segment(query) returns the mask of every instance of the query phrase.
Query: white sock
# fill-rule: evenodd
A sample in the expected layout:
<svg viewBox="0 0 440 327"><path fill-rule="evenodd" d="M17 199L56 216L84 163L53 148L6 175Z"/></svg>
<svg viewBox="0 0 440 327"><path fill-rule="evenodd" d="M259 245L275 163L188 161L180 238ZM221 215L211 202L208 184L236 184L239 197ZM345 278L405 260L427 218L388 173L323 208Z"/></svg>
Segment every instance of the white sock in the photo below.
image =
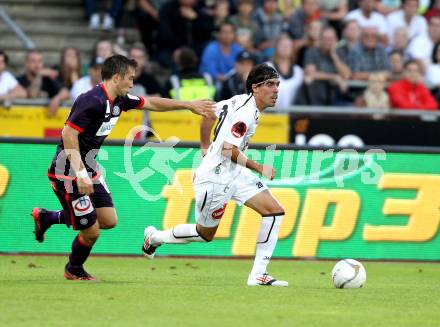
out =
<svg viewBox="0 0 440 327"><path fill-rule="evenodd" d="M267 216L263 216L258 237L257 239L256 252L254 263L251 273L252 276L256 276L261 275L267 272L267 266L270 260L278 239L279 228L284 217L284 213Z"/></svg>
<svg viewBox="0 0 440 327"><path fill-rule="evenodd" d="M182 244L192 242L206 242L206 240L201 237L198 232L196 228L196 224L180 224L171 229L163 231L157 231L152 235L151 240L153 244L174 243L180 243Z"/></svg>

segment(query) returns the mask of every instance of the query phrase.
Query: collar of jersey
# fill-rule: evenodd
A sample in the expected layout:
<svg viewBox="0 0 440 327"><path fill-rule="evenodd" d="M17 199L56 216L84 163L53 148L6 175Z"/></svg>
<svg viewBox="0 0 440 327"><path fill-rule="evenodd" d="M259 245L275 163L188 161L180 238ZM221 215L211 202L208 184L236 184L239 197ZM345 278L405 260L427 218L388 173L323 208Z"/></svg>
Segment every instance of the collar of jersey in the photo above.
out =
<svg viewBox="0 0 440 327"><path fill-rule="evenodd" d="M104 85L104 83L101 83L99 84L101 88L104 92L105 93L107 98L111 104L113 103L114 99L111 98L107 90Z"/></svg>

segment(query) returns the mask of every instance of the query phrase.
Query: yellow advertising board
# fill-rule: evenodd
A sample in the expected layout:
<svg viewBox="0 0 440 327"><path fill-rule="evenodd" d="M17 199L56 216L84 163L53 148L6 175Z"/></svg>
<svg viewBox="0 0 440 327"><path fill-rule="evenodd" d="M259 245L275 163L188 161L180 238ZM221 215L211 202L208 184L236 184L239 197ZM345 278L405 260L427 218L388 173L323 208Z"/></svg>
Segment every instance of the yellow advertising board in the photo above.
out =
<svg viewBox="0 0 440 327"><path fill-rule="evenodd" d="M0 136L5 137L27 137L40 138L51 137L56 138L60 137L62 129L70 111L70 108L60 108L54 116L48 117L46 107L28 106L15 106L10 109L5 109L0 106ZM142 125L143 119L143 112L135 110L130 111L122 114L111 134L109 135L109 139L125 139L134 126Z"/></svg>
<svg viewBox="0 0 440 327"><path fill-rule="evenodd" d="M176 136L185 141L200 141L200 123L201 117L185 111L181 111L179 112L168 112L164 113L152 112L150 114L153 129L163 141L172 136ZM279 144L288 143L289 133L289 119L287 115L283 114L264 114L260 115L258 128L256 133L252 138L252 143L275 143Z"/></svg>
<svg viewBox="0 0 440 327"><path fill-rule="evenodd" d="M0 107L0 136L5 137L22 137L45 138L49 137L56 138L60 137L63 126L70 110L69 108L60 108L54 116L50 117L47 114L47 108L42 106L15 106L9 109ZM176 136L183 141L199 141L200 135L199 129L201 117L188 112L180 111L182 112L150 112L150 117L155 134L163 141L172 136ZM280 115L266 114L260 116L260 120L258 130L252 139L253 143L288 143L289 130L288 126L289 122L287 115ZM109 139L124 139L131 134L134 127L142 125L144 112L136 110L132 110L122 114L111 134L109 135Z"/></svg>

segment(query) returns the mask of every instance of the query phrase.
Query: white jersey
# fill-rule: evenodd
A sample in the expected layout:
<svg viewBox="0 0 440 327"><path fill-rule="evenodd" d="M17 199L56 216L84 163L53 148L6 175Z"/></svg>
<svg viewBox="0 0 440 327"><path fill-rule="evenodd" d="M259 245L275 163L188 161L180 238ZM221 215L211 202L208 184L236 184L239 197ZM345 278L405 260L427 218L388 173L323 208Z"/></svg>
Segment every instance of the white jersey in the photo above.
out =
<svg viewBox="0 0 440 327"><path fill-rule="evenodd" d="M216 103L216 114L219 119L216 127L214 131L214 138L205 157L196 172L196 176L195 183L205 182L207 181L219 184L229 184L233 179L239 175L242 169L248 169L233 162L221 153L225 141L238 147L242 151L246 150L249 142L257 127L260 113L256 105L254 96L250 94L242 94L220 102Z"/></svg>

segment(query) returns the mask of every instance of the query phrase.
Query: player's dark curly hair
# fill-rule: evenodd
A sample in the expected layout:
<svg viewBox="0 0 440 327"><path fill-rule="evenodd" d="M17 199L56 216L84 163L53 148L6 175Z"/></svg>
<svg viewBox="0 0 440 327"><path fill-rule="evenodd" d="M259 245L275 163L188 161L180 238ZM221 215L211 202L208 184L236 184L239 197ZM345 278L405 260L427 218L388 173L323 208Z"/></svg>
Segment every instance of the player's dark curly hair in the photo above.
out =
<svg viewBox="0 0 440 327"><path fill-rule="evenodd" d="M265 63L263 63L253 67L253 68L249 74L247 79L246 82L246 91L248 94L253 92L252 89L252 85L260 83L269 79L278 79L279 75L277 71L272 67Z"/></svg>
<svg viewBox="0 0 440 327"><path fill-rule="evenodd" d="M105 60L102 67L101 75L103 80L109 80L114 74L119 74L124 77L127 72L129 67L136 69L138 65L134 59L130 59L122 55L113 55Z"/></svg>

